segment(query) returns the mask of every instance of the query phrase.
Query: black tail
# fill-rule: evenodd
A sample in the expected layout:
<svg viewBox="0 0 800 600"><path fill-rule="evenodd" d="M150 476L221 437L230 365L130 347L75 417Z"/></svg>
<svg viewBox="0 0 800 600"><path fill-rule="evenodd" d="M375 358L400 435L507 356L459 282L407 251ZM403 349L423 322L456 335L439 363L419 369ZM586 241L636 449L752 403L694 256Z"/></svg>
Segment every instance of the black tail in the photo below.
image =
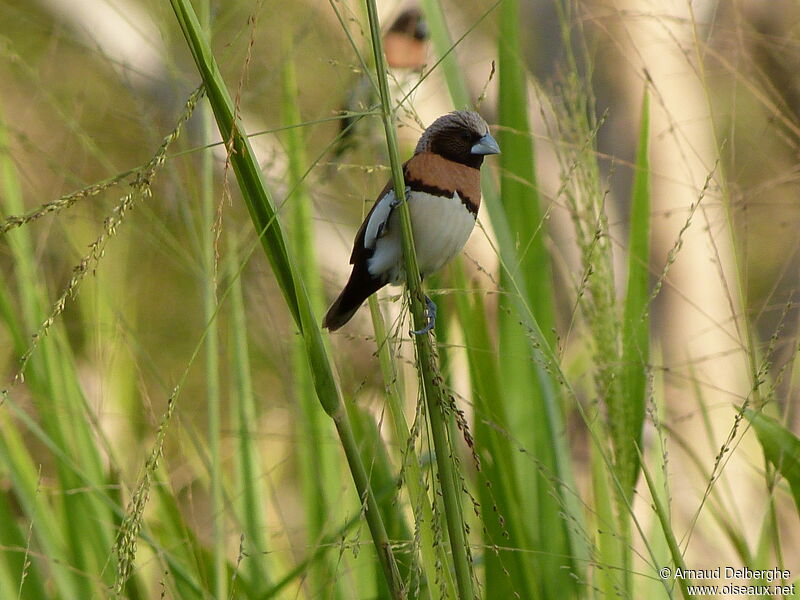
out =
<svg viewBox="0 0 800 600"><path fill-rule="evenodd" d="M371 276L365 266L356 265L346 285L338 297L328 310L323 320L323 327L335 332L349 321L364 301L371 295L384 286L385 282Z"/></svg>

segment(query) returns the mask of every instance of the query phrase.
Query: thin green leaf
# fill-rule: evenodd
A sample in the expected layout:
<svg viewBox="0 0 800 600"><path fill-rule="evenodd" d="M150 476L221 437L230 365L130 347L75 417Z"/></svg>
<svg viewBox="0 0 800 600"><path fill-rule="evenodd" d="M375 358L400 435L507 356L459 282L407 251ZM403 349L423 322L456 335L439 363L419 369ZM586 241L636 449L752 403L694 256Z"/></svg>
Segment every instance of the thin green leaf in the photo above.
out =
<svg viewBox="0 0 800 600"><path fill-rule="evenodd" d="M639 137L631 202L628 267L628 278L623 321L623 366L622 371L625 408L623 412L625 419L623 435L632 449L640 447L645 414L647 375L649 356L649 317L647 311L649 299L650 203L650 173L648 147L649 143L649 95L646 88L642 102ZM627 472L620 475L626 494L632 496L638 475L639 467L638 452L627 452L633 458Z"/></svg>
<svg viewBox="0 0 800 600"><path fill-rule="evenodd" d="M404 598L403 586L377 502L372 490L369 477L359 454L358 445L346 413L323 340L318 318L315 314L304 282L288 252L281 224L243 126L236 114L234 104L222 77L208 42L204 35L190 2L186 0L171 0L171 4L201 75L222 137L229 149L230 160L252 220L277 279L287 305L303 338L316 394L323 408L333 419L359 495L365 503L365 514L386 582L394 598Z"/></svg>
<svg viewBox="0 0 800 600"><path fill-rule="evenodd" d="M238 481L241 492L238 509L244 537L243 548L247 558L243 567L257 591L264 592L271 583L266 559L268 548L266 537L266 492L263 485L263 466L260 455L257 432L253 428L258 421L255 397L250 369L250 355L247 324L236 243L232 240L229 244L228 258L228 270L234 279L231 283L231 335L233 378L235 391L232 395L236 417L238 451L237 460Z"/></svg>
<svg viewBox="0 0 800 600"><path fill-rule="evenodd" d="M757 437L767 459L789 484L797 508L800 513L800 439L776 420L752 409L745 408L743 413L755 430Z"/></svg>
<svg viewBox="0 0 800 600"><path fill-rule="evenodd" d="M473 598L473 574L459 492L457 467L454 450L448 435L445 419L447 404L441 385L437 361L430 334L415 336L416 358L421 391L427 407L427 415L434 444L439 483L442 496L455 576L460 597L464 600ZM370 27L370 34L381 100L381 113L391 165L393 187L397 198L405 198L405 185L398 145L381 36L375 0L366 0L366 4ZM424 329L427 320L412 230L410 213L407 201L403 201L398 208L402 232L402 245L408 295L415 329Z"/></svg>

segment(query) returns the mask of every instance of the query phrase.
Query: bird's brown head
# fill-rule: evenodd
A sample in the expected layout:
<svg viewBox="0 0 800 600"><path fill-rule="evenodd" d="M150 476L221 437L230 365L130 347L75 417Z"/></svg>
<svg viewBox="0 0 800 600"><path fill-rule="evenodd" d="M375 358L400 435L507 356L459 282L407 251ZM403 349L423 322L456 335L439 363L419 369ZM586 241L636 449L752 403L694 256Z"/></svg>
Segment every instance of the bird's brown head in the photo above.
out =
<svg viewBox="0 0 800 600"><path fill-rule="evenodd" d="M438 118L424 131L416 147L415 154L426 152L431 152L458 163L479 169L486 155L500 153L499 146L490 133L486 122L478 113L471 111L455 111Z"/></svg>
<svg viewBox="0 0 800 600"><path fill-rule="evenodd" d="M392 24L387 32L392 33L401 33L421 41L425 41L430 37L426 23L420 10L416 8L410 8L401 13Z"/></svg>
<svg viewBox="0 0 800 600"><path fill-rule="evenodd" d="M392 68L399 69L411 69L419 72L427 61L429 32L422 14L418 9L412 8L401 13L388 30L384 38L384 49L388 65Z"/></svg>

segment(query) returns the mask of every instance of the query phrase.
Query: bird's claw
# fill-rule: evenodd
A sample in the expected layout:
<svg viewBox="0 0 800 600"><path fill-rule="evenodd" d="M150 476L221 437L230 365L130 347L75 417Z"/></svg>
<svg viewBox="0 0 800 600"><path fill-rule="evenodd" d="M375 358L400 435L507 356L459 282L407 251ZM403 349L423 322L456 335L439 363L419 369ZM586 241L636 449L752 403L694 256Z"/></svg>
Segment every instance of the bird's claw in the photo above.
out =
<svg viewBox="0 0 800 600"><path fill-rule="evenodd" d="M390 203L392 209L396 208L400 205L401 201L397 197L393 197ZM410 200L411 192L410 186L406 186L404 192L406 202Z"/></svg>
<svg viewBox="0 0 800 600"><path fill-rule="evenodd" d="M425 327L419 330L412 330L411 333L415 335L422 335L428 333L434 328L437 314L437 307L431 298L426 295L425 297L426 309L426 316L427 322Z"/></svg>

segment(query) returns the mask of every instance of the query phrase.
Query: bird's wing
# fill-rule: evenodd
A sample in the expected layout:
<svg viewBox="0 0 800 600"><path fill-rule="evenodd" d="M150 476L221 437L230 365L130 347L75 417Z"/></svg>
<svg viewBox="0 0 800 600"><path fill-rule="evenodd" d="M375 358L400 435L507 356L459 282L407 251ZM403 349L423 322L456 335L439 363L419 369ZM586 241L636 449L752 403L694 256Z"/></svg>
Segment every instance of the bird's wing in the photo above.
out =
<svg viewBox="0 0 800 600"><path fill-rule="evenodd" d="M354 264L360 259L364 260L370 257L374 250L376 241L386 233L389 219L396 205L393 201L395 196L391 178L384 187L360 227L356 235L350 259L350 264ZM405 173L409 161L402 165Z"/></svg>

